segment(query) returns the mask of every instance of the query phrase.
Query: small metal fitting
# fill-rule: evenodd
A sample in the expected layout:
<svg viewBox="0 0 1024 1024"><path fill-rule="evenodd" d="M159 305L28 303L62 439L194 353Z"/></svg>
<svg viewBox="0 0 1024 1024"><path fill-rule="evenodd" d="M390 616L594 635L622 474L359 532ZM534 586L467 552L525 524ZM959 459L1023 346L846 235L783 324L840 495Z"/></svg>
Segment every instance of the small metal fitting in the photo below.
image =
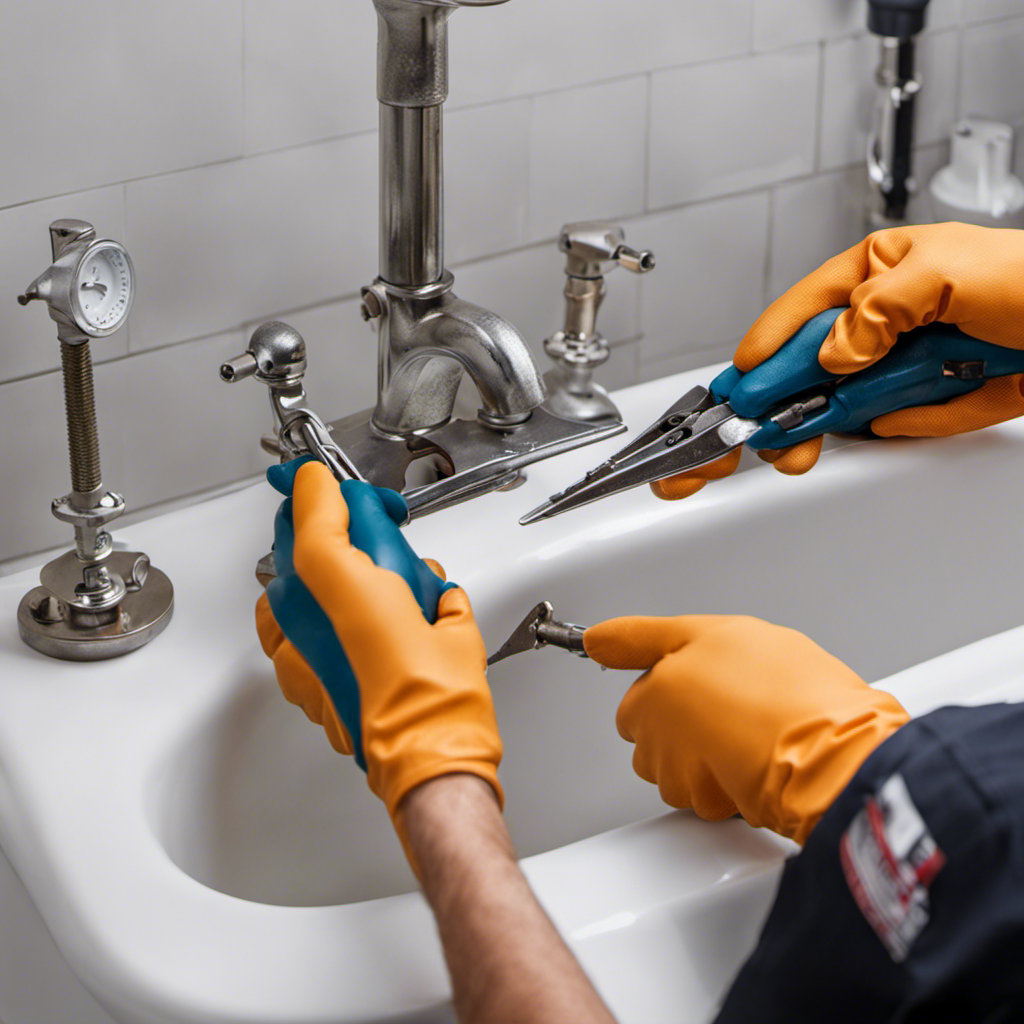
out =
<svg viewBox="0 0 1024 1024"><path fill-rule="evenodd" d="M387 308L387 296L385 291L380 285L372 285L361 289L362 303L360 309L360 313L364 322L377 319L383 316Z"/></svg>
<svg viewBox="0 0 1024 1024"><path fill-rule="evenodd" d="M559 249L567 256L565 289L566 311L564 328L544 341L544 348L556 365L545 377L549 392L548 407L558 415L571 419L596 420L622 417L603 388L592 381L593 372L610 358L610 349L596 326L598 311L605 296L605 275L621 265L637 275L654 270L655 256L649 251L639 251L626 245L623 228L604 222L582 222L563 226L559 239Z"/></svg>
<svg viewBox="0 0 1024 1024"><path fill-rule="evenodd" d="M654 254L647 250L639 251L625 245L624 230L619 226L604 221L571 223L563 226L558 243L560 250L568 256L566 274L572 277L593 278L604 278L611 268L605 265L610 263L622 266L634 273L647 273L654 269L656 264Z"/></svg>
<svg viewBox="0 0 1024 1024"><path fill-rule="evenodd" d="M76 495L69 494L53 500L51 510L54 517L63 522L76 526L101 527L111 522L123 514L126 506L122 496L113 492L106 492L95 507L87 508L76 504Z"/></svg>
<svg viewBox="0 0 1024 1024"><path fill-rule="evenodd" d="M305 342L300 333L289 325L279 321L271 321L258 326L251 336L246 352L223 363L220 368L220 376L223 381L233 383L251 376L272 387L284 388L300 384L304 376L307 366Z"/></svg>
<svg viewBox="0 0 1024 1024"><path fill-rule="evenodd" d="M327 466L338 479L364 479L356 467L333 441L326 425L308 405L302 382L307 368L306 345L300 333L289 325L279 321L272 321L261 325L253 332L247 352L220 365L220 378L226 382L233 383L252 376L269 388L271 405L276 425L276 437L263 439L262 446L285 461L306 454L311 454Z"/></svg>

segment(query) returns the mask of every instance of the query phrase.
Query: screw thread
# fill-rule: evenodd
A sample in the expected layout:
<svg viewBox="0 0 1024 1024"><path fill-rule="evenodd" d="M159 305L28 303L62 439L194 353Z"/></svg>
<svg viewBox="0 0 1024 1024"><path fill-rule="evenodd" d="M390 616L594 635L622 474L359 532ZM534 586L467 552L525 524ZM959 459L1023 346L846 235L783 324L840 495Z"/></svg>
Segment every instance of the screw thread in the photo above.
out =
<svg viewBox="0 0 1024 1024"><path fill-rule="evenodd" d="M73 345L61 340L61 351L72 486L75 492L87 493L97 489L102 483L99 445L95 405L91 354L88 342Z"/></svg>

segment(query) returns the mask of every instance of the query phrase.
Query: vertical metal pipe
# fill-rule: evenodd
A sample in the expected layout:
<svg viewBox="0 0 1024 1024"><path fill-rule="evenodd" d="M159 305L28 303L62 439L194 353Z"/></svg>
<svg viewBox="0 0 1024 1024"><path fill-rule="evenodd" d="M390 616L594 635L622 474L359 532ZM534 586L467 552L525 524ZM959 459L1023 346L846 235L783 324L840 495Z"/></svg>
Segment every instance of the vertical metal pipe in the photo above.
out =
<svg viewBox="0 0 1024 1024"><path fill-rule="evenodd" d="M380 276L389 283L405 287L414 287L434 283L441 278L444 267L443 242L443 198L442 105L423 107L396 106L380 103Z"/></svg>
<svg viewBox="0 0 1024 1024"><path fill-rule="evenodd" d="M891 219L904 220L912 186L912 174L915 98L915 92L906 90L905 85L915 79L914 57L915 46L914 39L901 41L896 49L896 78L904 92L903 98L894 112L892 159L892 188L886 196L886 216Z"/></svg>
<svg viewBox="0 0 1024 1024"><path fill-rule="evenodd" d="M380 276L388 283L412 288L437 282L443 274L443 197L442 110L448 91L448 51L447 20L454 8L446 4L400 0L373 0L378 13L378 96L380 107Z"/></svg>

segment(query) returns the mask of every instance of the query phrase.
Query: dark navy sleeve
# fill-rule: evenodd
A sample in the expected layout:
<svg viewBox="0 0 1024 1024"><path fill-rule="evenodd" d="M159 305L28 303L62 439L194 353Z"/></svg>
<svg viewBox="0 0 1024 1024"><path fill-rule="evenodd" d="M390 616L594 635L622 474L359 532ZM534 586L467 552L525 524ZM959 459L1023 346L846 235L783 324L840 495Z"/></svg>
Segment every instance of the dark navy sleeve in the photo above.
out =
<svg viewBox="0 0 1024 1024"><path fill-rule="evenodd" d="M717 1019L720 1024L822 1022L948 1021L995 1022L1024 1020L1024 706L1003 704L974 708L946 707L907 724L876 749L813 831L802 852L786 864L774 904L756 948L736 978Z"/></svg>

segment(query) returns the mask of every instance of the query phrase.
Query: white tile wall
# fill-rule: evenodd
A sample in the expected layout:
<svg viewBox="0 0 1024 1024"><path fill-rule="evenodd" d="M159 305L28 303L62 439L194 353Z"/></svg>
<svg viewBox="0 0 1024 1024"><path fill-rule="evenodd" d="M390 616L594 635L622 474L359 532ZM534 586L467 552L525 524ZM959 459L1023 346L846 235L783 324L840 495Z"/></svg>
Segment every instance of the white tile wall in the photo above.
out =
<svg viewBox="0 0 1024 1024"><path fill-rule="evenodd" d="M445 250L447 261L456 262L519 246L527 242L528 204L530 180L529 144L531 115L531 100L523 99L480 107L454 111L445 118Z"/></svg>
<svg viewBox="0 0 1024 1024"><path fill-rule="evenodd" d="M456 104L473 103L552 90L747 52L751 44L752 0L591 0L584 6L547 0L515 0L499 8L459 11L450 21L452 84L451 100Z"/></svg>
<svg viewBox="0 0 1024 1024"><path fill-rule="evenodd" d="M533 239L556 237L562 223L596 218L619 217L644 211L646 161L648 76L642 75L592 86L544 94L535 98L530 145L529 235ZM607 125L615 124L614 140L607 137Z"/></svg>
<svg viewBox="0 0 1024 1024"><path fill-rule="evenodd" d="M960 108L960 114L981 114L1015 122L1024 119L1024 18L973 26L965 31L963 42L963 80Z"/></svg>
<svg viewBox="0 0 1024 1024"><path fill-rule="evenodd" d="M173 4L116 0L104 7L103 16L88 16L79 0L49 0L45 5L27 0L9 0L4 6L6 43L0 69L0 120L6 137L0 185L0 204L7 205L241 155L242 138L242 0L181 0Z"/></svg>
<svg viewBox="0 0 1024 1024"><path fill-rule="evenodd" d="M962 0L962 17L966 23L1020 15L1020 7L1017 0Z"/></svg>
<svg viewBox="0 0 1024 1024"><path fill-rule="evenodd" d="M863 214L868 198L867 178L858 164L833 172L825 173L780 186L775 190L771 242L771 257L766 300L771 301L832 256L854 245L864 237L865 229ZM949 151L947 142L921 148L914 155L914 174L920 182L927 182L939 167L948 163ZM932 219L927 193L924 189L909 203L908 216L909 220L924 221Z"/></svg>
<svg viewBox="0 0 1024 1024"><path fill-rule="evenodd" d="M107 19L81 19L78 0L6 0L9 50L0 69L0 118L5 134L0 180L0 438L0 561L61 542L66 534L46 513L48 500L68 487L58 352L50 321L40 306L18 307L12 298L49 263L47 224L58 216L81 216L131 248L140 288L128 329L94 345L106 477L136 509L257 473L266 462L257 439L269 421L261 388L219 384L216 368L263 318L288 318L308 339L312 401L332 417L374 401L376 338L358 316L358 290L376 271L375 15L370 0L220 0L216 3L113 0ZM562 262L552 243L563 221L615 216L634 245L655 249L659 268L647 278L613 274L600 325L615 348L599 379L615 387L725 358L764 305L811 268L862 236L863 155L878 45L864 30L866 0L591 0L585 5L517 0L502 6L458 11L451 17L451 98L446 119L447 253L461 295L497 310L516 323L542 360L541 340L562 322ZM982 113L1024 124L1024 0L932 0L919 60L925 81L918 126L918 174L922 181L946 158L943 138L959 113ZM57 68L82 64L81 54L93 54L99 72L74 96Z"/></svg>
<svg viewBox="0 0 1024 1024"><path fill-rule="evenodd" d="M331 4L320 0L290 0L286 3L268 1L245 3L245 152L254 153L376 128L377 123L375 47L367 44L376 34L376 14L372 3L349 0Z"/></svg>
<svg viewBox="0 0 1024 1024"><path fill-rule="evenodd" d="M866 21L866 0L789 0L785 3L778 0L754 0L754 46L758 51L853 34L863 31Z"/></svg>
<svg viewBox="0 0 1024 1024"><path fill-rule="evenodd" d="M656 73L652 79L650 205L656 208L763 185L813 171L819 47L803 47Z"/></svg>
<svg viewBox="0 0 1024 1024"><path fill-rule="evenodd" d="M684 208L666 215L653 215L629 223L627 230L657 254L658 268L641 279L644 339L644 360L685 350L707 350L720 340L740 337L761 310L768 245L769 198L765 191Z"/></svg>

